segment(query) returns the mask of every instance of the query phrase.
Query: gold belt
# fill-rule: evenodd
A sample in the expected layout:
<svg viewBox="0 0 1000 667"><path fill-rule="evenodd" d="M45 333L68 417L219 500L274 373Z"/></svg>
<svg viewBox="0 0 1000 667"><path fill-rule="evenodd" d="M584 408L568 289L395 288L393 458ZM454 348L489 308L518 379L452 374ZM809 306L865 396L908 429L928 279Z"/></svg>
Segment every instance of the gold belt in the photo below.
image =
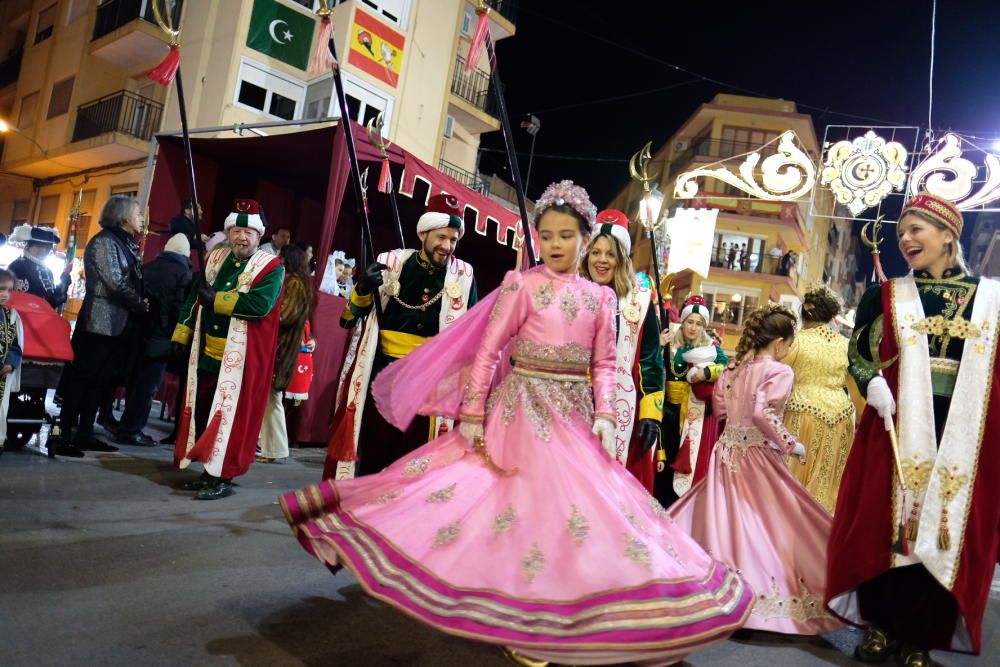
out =
<svg viewBox="0 0 1000 667"><path fill-rule="evenodd" d="M515 357L515 364L513 372L523 376L569 382L587 382L590 367L582 364L573 364L566 362L559 362L553 363L542 360L535 360Z"/></svg>

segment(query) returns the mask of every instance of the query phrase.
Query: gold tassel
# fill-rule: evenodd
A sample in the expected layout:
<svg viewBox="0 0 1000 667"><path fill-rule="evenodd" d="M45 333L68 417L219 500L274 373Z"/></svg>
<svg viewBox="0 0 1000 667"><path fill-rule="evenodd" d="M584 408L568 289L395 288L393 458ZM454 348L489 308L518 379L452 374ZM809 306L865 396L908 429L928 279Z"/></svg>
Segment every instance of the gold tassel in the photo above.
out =
<svg viewBox="0 0 1000 667"><path fill-rule="evenodd" d="M939 550L947 551L951 549L950 540L950 533L948 527L948 513L947 508L943 508L942 512L938 536L938 546Z"/></svg>
<svg viewBox="0 0 1000 667"><path fill-rule="evenodd" d="M911 510L909 518L906 525L906 539L909 541L915 541L917 537L919 525L919 515L918 511L919 507L919 502L915 502Z"/></svg>

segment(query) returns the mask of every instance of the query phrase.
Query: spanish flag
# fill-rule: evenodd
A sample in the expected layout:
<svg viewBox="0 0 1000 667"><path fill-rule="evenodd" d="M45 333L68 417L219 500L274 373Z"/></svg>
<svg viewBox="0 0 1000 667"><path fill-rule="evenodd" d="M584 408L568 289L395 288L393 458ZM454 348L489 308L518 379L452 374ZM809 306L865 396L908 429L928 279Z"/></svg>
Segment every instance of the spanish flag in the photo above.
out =
<svg viewBox="0 0 1000 667"><path fill-rule="evenodd" d="M351 29L348 63L393 87L397 86L400 74L405 40L404 36L385 25L377 19L359 8L355 12L354 22Z"/></svg>

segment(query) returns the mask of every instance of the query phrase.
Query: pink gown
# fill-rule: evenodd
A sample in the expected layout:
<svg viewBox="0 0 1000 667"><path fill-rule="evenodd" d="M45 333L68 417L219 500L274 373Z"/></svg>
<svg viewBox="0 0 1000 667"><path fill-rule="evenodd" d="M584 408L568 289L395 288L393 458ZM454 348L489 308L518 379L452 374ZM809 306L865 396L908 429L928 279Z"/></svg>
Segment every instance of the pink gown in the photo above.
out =
<svg viewBox="0 0 1000 667"><path fill-rule="evenodd" d="M755 603L745 628L791 634L813 635L833 630L844 625L827 612L824 604L826 549L833 518L788 471L782 458L797 443L781 420L795 378L791 369L768 356L760 356L722 373L713 392L713 411L726 425L715 447L707 476L670 508L669 515L711 554L735 567L756 592Z"/></svg>
<svg viewBox="0 0 1000 667"><path fill-rule="evenodd" d="M305 549L329 566L346 566L369 594L444 632L513 648L537 659L576 664L638 663L668 664L695 650L726 638L745 622L753 595L733 569L713 559L665 516L666 512L622 466L609 460L591 429L595 413L612 418L615 375L614 293L575 275L558 274L543 266L522 273L509 271L502 286L481 304L491 310L488 318L474 311L400 362L375 393L380 405L407 400L408 383L436 354L444 366L465 332L451 330L483 321L485 330L468 343L478 350L470 368L464 366L461 414L484 417L485 444L495 464L508 471L506 475L488 466L457 429L427 444L377 474L345 481L328 481L284 496L281 501L296 535Z"/></svg>

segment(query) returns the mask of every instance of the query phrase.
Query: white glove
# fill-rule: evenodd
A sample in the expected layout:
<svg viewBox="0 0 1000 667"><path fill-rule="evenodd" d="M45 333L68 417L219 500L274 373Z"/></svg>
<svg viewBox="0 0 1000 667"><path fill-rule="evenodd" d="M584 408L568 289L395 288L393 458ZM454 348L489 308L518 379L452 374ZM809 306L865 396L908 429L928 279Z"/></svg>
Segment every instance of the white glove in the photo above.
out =
<svg viewBox="0 0 1000 667"><path fill-rule="evenodd" d="M801 462L805 463L806 454L806 450L804 445L800 442L796 442L789 454L798 458Z"/></svg>
<svg viewBox="0 0 1000 667"><path fill-rule="evenodd" d="M468 422L462 421L459 425L459 433L471 443L472 443L477 439L482 439L484 435L483 423Z"/></svg>
<svg viewBox="0 0 1000 667"><path fill-rule="evenodd" d="M883 418L886 430L894 430L892 417L896 412L896 403L884 377L876 376L869 382L867 390L867 403L877 411L879 416Z"/></svg>
<svg viewBox="0 0 1000 667"><path fill-rule="evenodd" d="M597 418L593 424L592 432L600 438L602 446L610 459L617 460L617 450L615 433L616 429L614 424L608 420L603 418Z"/></svg>
<svg viewBox="0 0 1000 667"><path fill-rule="evenodd" d="M692 367L688 372L686 376L687 381L690 383L697 381L701 381L705 380L704 368L696 367Z"/></svg>

